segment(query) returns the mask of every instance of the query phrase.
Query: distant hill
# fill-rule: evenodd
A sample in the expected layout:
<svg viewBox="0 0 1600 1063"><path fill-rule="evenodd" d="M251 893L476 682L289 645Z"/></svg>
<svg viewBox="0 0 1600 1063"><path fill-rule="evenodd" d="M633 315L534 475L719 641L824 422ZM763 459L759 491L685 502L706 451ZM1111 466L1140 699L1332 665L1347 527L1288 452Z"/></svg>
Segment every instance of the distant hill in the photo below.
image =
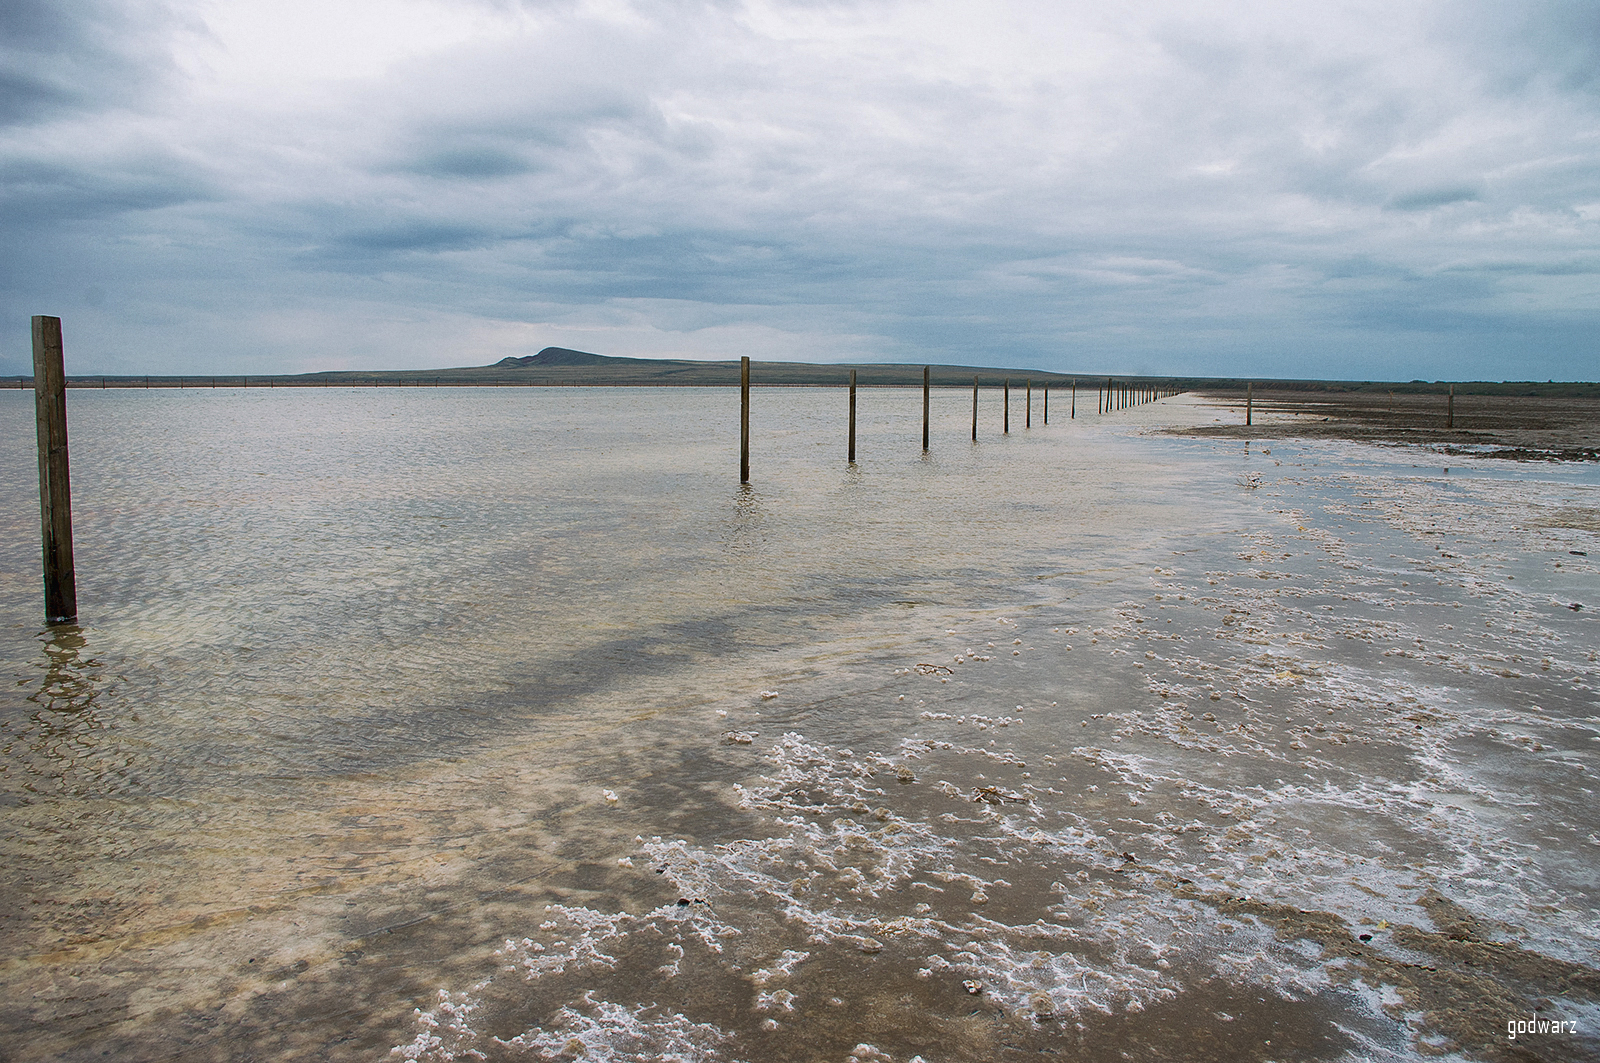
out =
<svg viewBox="0 0 1600 1063"><path fill-rule="evenodd" d="M314 374L335 379L397 377L401 383L420 378L431 382L560 385L722 386L739 383L740 364L737 360L717 361L609 356L549 346L531 356L507 357L492 365L382 374ZM861 386L914 386L922 383L922 364L842 364L752 361L752 385L838 385L848 382L850 371L855 369ZM985 386L997 386L1009 379L1021 388L1029 380L1038 385L1069 383L1073 377L1046 371L967 366L932 365L931 382L938 387L969 386L979 376Z"/></svg>
<svg viewBox="0 0 1600 1063"><path fill-rule="evenodd" d="M741 366L737 359L717 361L609 356L550 346L534 355L504 358L494 364L417 370L338 370L289 375L71 376L68 385L75 388L413 386L738 386ZM854 372L861 387L920 386L925 366L917 363L824 363L751 361L752 386L843 386ZM976 380L984 387L1038 388L1096 390L1108 384L1108 375L986 366L933 364L928 367L932 386L971 388ZM1258 396L1269 390L1285 392L1362 392L1408 394L1444 394L1446 382L1270 380L1256 377L1253 381ZM1600 383L1552 382L1455 382L1456 394L1600 398ZM1118 386L1147 386L1169 391L1242 391L1249 381L1240 378L1127 376L1112 374ZM31 377L0 378L0 387L31 387Z"/></svg>
<svg viewBox="0 0 1600 1063"><path fill-rule="evenodd" d="M607 356L558 347L546 347L535 355L519 357L507 357L494 364L493 368L517 368L526 367L615 365L619 363L629 363L638 365L653 364L659 365L663 360Z"/></svg>

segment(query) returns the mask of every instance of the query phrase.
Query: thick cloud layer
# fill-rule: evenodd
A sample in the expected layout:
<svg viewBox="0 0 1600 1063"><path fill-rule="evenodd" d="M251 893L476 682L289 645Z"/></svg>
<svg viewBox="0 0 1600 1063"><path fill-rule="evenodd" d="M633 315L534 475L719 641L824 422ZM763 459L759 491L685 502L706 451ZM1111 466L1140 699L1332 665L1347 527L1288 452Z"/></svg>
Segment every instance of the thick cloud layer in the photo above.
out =
<svg viewBox="0 0 1600 1063"><path fill-rule="evenodd" d="M983 362L1064 370L1386 378L1594 378L1600 304L1600 9L1585 0L1285 3L966 2L655 0L415 0L21 3L0 7L4 270L0 372L26 371L28 314L61 314L77 371L252 372L477 364L551 344L628 355Z"/></svg>

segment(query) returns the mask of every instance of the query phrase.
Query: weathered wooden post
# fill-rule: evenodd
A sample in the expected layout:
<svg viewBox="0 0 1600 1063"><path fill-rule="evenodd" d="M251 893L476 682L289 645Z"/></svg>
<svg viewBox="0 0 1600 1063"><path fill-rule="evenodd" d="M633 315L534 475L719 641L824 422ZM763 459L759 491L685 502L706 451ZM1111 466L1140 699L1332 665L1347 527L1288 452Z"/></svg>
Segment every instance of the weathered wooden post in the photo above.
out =
<svg viewBox="0 0 1600 1063"><path fill-rule="evenodd" d="M925 366L923 376L923 411L922 448L924 452L929 451L930 392L930 367Z"/></svg>
<svg viewBox="0 0 1600 1063"><path fill-rule="evenodd" d="M1246 425L1251 427L1253 416L1253 381L1247 384L1247 414Z"/></svg>
<svg viewBox="0 0 1600 1063"><path fill-rule="evenodd" d="M853 369L850 371L849 386L848 417L848 462L853 465L856 460L856 429L857 397L856 393L857 381L857 371Z"/></svg>
<svg viewBox="0 0 1600 1063"><path fill-rule="evenodd" d="M978 402L979 380L975 375L973 387L972 416L971 438L973 443L977 442L978 422Z"/></svg>
<svg viewBox="0 0 1600 1063"><path fill-rule="evenodd" d="M1045 383L1043 393L1043 423L1048 427L1048 409L1049 385Z"/></svg>
<svg viewBox="0 0 1600 1063"><path fill-rule="evenodd" d="M1447 429L1453 429L1453 412L1454 386L1452 382L1449 386L1447 401Z"/></svg>
<svg viewBox="0 0 1600 1063"><path fill-rule="evenodd" d="M748 356L743 356L741 363L741 483L749 483L750 392L750 360Z"/></svg>
<svg viewBox="0 0 1600 1063"><path fill-rule="evenodd" d="M1009 378L1005 378L1004 385L1003 416L1003 434L1009 434Z"/></svg>
<svg viewBox="0 0 1600 1063"><path fill-rule="evenodd" d="M77 619L75 571L73 555L63 347L60 318L36 315L32 319L32 335L41 510L43 573L47 624L72 623Z"/></svg>
<svg viewBox="0 0 1600 1063"><path fill-rule="evenodd" d="M1076 383L1075 378L1071 384L1071 395L1069 413L1069 420L1075 419L1075 403Z"/></svg>
<svg viewBox="0 0 1600 1063"><path fill-rule="evenodd" d="M1025 379L1025 429L1031 429L1031 378Z"/></svg>

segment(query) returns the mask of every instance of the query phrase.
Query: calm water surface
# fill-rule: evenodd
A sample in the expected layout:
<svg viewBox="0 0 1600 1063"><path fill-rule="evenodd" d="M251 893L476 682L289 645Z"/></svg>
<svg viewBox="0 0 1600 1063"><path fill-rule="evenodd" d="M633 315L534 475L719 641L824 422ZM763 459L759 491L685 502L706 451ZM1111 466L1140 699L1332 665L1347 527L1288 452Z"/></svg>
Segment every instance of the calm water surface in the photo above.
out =
<svg viewBox="0 0 1600 1063"><path fill-rule="evenodd" d="M984 393L979 444L969 442L970 393L936 393L933 450L922 454L916 391L863 390L858 466L844 464L842 391L757 389L751 486L737 484L737 393L727 389L335 389L294 391L73 391L69 397L81 627L42 630L31 393L0 393L0 587L3 1059L426 1059L983 1060L1051 1054L1088 1059L1498 1058L1511 1050L1506 1021L1548 1015L1578 1030L1523 1036L1545 1058L1587 1059L1600 1049L1596 658L1600 483L1591 468L1479 461L1446 472L1428 452L1333 443L1258 445L1154 435L1155 426L1236 417L1187 399L1068 421L1065 395L1002 437L996 394Z"/></svg>

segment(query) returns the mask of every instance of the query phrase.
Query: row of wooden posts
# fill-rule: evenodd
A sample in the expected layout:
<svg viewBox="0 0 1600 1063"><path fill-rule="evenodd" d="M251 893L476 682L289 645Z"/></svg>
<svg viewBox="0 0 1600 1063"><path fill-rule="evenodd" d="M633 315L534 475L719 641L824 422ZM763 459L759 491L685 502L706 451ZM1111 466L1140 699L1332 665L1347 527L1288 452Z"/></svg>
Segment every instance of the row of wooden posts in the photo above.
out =
<svg viewBox="0 0 1600 1063"><path fill-rule="evenodd" d="M44 586L47 623L54 624L76 622L77 612L65 396L66 388L61 322L58 317L36 316L31 320L39 464ZM1098 390L1097 409L1101 413L1128 408L1173 393L1156 387L1121 384L1109 378ZM750 358L741 359L741 482L749 482L750 406ZM848 461L856 462L856 370L849 371ZM930 449L930 367L923 367L922 450ZM1002 432L1010 433L1010 378L1003 383ZM978 440L979 379L973 378L972 440ZM1031 427L1032 381L1026 379L1025 427ZM1043 388L1043 423L1049 424L1049 387ZM1069 417L1075 418L1077 381L1072 382Z"/></svg>
<svg viewBox="0 0 1600 1063"><path fill-rule="evenodd" d="M1102 414L1128 408L1175 394L1174 390L1147 385L1124 384L1108 378L1104 386L1097 385L1097 413ZM740 469L741 483L750 481L750 359L745 357L741 359ZM849 371L848 397L847 462L856 463L857 370ZM922 420L922 450L930 450L931 367L925 366L923 371ZM979 378L975 376L972 387L971 440L977 442L979 422ZM1002 433L1009 434L1010 396L1011 378L1003 378ZM1024 383L1026 391L1024 427L1031 428L1032 400L1032 381L1027 378ZM1077 380L1070 383L1069 418L1075 419ZM1043 424L1049 425L1049 387L1043 384Z"/></svg>

